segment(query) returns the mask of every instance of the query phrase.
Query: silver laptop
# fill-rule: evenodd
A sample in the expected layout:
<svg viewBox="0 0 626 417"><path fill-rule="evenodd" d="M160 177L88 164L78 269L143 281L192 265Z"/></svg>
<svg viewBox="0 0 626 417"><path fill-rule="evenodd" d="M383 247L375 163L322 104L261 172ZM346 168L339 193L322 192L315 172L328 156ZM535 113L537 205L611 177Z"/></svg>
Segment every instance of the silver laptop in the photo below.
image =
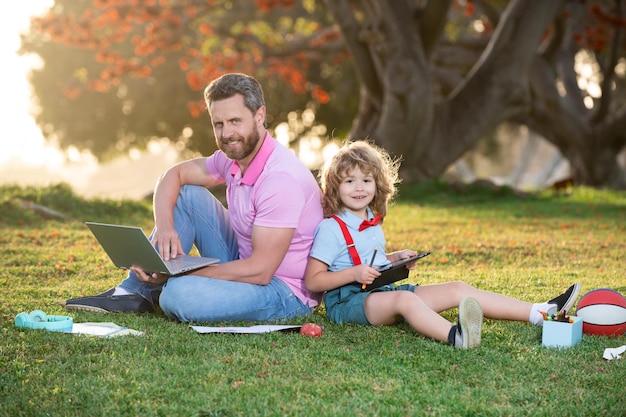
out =
<svg viewBox="0 0 626 417"><path fill-rule="evenodd" d="M156 272L169 275L178 275L207 266L218 263L219 259L185 255L179 255L175 258L167 261L163 260L142 229L138 227L86 222L87 225L115 265L120 268L127 269L134 265L149 273Z"/></svg>

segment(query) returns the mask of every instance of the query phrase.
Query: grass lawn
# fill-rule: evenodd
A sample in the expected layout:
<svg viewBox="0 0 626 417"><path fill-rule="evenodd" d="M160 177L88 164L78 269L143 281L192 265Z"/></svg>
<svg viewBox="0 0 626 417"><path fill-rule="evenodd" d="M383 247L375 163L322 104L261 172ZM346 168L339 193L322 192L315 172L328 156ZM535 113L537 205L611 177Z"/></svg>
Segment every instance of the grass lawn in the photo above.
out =
<svg viewBox="0 0 626 417"><path fill-rule="evenodd" d="M291 332L256 335L201 334L160 314L99 314L65 311L62 304L68 298L101 292L117 284L125 274L116 270L83 223L88 220L152 227L152 214L149 202L80 199L65 185L37 188L0 186L0 416L523 416L623 416L626 412L626 358L607 362L601 357L605 348L626 345L626 336L615 338L584 336L581 343L567 350L541 347L541 329L525 323L485 320L482 345L477 349L461 351L415 334L405 323L385 328L331 324L320 309L312 317L287 323L317 322L325 328L322 338L307 338ZM541 194L520 198L507 191L468 190L456 192L437 182L418 186L404 186L384 225L390 251L407 247L432 251L410 275L409 281L424 284L456 280L534 302L546 301L577 281L582 283L582 293L598 287L610 287L626 295L626 193L577 188L569 195ZM55 315L71 315L75 322L111 321L146 333L141 337L129 336L108 339L15 328L13 321L17 313L36 309ZM30 201L68 215L71 220L54 220L25 208L22 201ZM454 321L456 310L444 314Z"/></svg>

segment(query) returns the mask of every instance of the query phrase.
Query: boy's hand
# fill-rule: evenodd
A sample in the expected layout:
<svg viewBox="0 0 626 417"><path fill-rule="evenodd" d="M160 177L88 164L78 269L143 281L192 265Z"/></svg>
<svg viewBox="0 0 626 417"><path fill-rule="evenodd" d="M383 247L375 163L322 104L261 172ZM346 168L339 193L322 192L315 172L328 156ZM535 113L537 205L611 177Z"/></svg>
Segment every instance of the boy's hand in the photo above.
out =
<svg viewBox="0 0 626 417"><path fill-rule="evenodd" d="M352 267L353 271L354 280L359 283L368 285L372 283L375 279L381 275L381 274L375 267L371 267L365 264L363 264Z"/></svg>
<svg viewBox="0 0 626 417"><path fill-rule="evenodd" d="M398 251L393 253L392 255L393 257L392 262L397 262L411 257L417 255L417 252L409 249L405 249L405 250ZM417 260L408 264L407 263L406 268L410 270L416 269L415 268L417 264Z"/></svg>

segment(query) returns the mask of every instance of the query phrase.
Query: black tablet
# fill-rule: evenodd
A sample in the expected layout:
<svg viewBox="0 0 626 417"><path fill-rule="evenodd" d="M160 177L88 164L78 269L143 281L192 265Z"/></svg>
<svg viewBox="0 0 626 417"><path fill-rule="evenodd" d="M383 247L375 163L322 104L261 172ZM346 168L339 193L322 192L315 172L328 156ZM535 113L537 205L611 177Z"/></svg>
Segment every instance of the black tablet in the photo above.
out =
<svg viewBox="0 0 626 417"><path fill-rule="evenodd" d="M390 284L408 277L409 271L406 267L407 264L415 261L431 254L431 252L427 251L406 259L392 263L392 265L380 271L382 275L375 279L373 283L368 285L362 289L363 292L370 291L381 286Z"/></svg>

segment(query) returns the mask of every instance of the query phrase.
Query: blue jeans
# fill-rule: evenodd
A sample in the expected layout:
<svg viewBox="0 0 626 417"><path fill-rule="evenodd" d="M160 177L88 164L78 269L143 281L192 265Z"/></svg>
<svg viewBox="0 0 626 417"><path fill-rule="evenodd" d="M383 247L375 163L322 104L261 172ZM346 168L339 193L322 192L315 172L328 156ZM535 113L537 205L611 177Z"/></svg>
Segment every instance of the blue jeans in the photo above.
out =
<svg viewBox="0 0 626 417"><path fill-rule="evenodd" d="M130 272L120 287L138 294L151 301L158 297L160 307L169 318L185 322L248 321L277 321L311 314L313 309L302 303L286 284L274 276L268 285L259 285L208 278L195 275L187 275L171 278L161 287L140 281L134 272ZM194 244L202 256L218 258L222 263L238 259L239 255L236 236L231 226L228 211L209 191L202 187L186 185L181 188L174 210L174 225L178 233L184 251L188 254Z"/></svg>

